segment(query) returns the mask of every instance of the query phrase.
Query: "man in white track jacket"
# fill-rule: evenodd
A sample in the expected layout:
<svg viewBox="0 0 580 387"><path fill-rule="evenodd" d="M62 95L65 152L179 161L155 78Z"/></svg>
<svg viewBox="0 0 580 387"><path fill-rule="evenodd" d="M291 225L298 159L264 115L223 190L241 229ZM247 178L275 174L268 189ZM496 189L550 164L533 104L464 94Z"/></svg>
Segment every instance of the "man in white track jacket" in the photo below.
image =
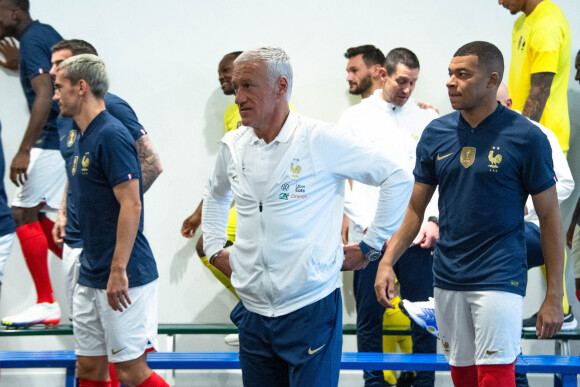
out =
<svg viewBox="0 0 580 387"><path fill-rule="evenodd" d="M342 319L339 271L364 268L369 260L379 259L383 245L401 224L413 184L412 176L378 148L362 143L347 130L290 112L288 106L292 85L292 71L287 54L279 48L266 47L245 52L236 59L232 78L243 126L222 139L214 170L205 190L202 221L204 249L212 264L230 276L241 301L230 316L240 330L240 361L245 385L337 386L342 344ZM344 197L344 181L348 178L381 187L376 217L364 239L368 250L363 254L358 244L342 247L340 235ZM232 196L236 203L238 222L236 241L231 253L225 251L227 218Z"/></svg>

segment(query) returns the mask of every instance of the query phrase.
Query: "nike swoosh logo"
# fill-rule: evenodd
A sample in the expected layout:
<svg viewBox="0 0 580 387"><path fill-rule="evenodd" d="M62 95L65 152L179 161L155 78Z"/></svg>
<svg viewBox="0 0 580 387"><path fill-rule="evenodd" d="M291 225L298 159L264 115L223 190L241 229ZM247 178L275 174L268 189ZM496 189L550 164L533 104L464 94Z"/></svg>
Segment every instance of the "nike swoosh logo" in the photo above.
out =
<svg viewBox="0 0 580 387"><path fill-rule="evenodd" d="M437 156L437 160L439 161L447 157L448 157L454 153L450 153L448 154L443 156L439 156L439 153Z"/></svg>
<svg viewBox="0 0 580 387"><path fill-rule="evenodd" d="M125 347L117 351L113 350L112 349L112 354L115 355L124 350L125 349L127 348Z"/></svg>
<svg viewBox="0 0 580 387"><path fill-rule="evenodd" d="M321 350L325 345L325 344L320 347L314 350L313 351L310 347L308 350L308 354L311 355L312 355Z"/></svg>
<svg viewBox="0 0 580 387"><path fill-rule="evenodd" d="M489 351L491 350L486 350L486 354L488 355L492 355L502 350Z"/></svg>

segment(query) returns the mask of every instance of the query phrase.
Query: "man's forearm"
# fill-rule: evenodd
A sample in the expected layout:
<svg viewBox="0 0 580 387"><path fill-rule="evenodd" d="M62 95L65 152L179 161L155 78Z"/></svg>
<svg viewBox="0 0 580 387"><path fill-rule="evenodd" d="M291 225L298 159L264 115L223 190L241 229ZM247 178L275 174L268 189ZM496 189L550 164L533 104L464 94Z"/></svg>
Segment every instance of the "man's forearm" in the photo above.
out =
<svg viewBox="0 0 580 387"><path fill-rule="evenodd" d="M541 193L532 196L534 204L540 223L540 233L542 249L546 270L546 281L547 285L546 298L561 303L563 295L564 245L564 239L557 200L556 188L555 185Z"/></svg>
<svg viewBox="0 0 580 387"><path fill-rule="evenodd" d="M29 153L31 149L39 137L48 120L52 106L52 97L53 93L52 84L52 77L48 74L42 74L35 77L30 81L35 94L35 98L31 108L29 122L18 152Z"/></svg>
<svg viewBox="0 0 580 387"><path fill-rule="evenodd" d="M163 170L159 157L150 139L147 135L143 135L136 141L136 145L140 159L142 174L142 185L144 194L148 190Z"/></svg>
<svg viewBox="0 0 580 387"><path fill-rule="evenodd" d="M549 97L552 83L555 73L536 73L531 75L531 87L522 112L523 115L537 122L539 122L541 118L547 101Z"/></svg>
<svg viewBox="0 0 580 387"><path fill-rule="evenodd" d="M111 267L125 270L132 252L140 221L141 206L134 203L130 203L128 204L121 204L117 226L117 231L115 248Z"/></svg>
<svg viewBox="0 0 580 387"><path fill-rule="evenodd" d="M51 108L51 99L42 98L37 95L37 97L34 102L31 109L29 122L19 148L19 152L29 153L31 149L40 136L47 122Z"/></svg>

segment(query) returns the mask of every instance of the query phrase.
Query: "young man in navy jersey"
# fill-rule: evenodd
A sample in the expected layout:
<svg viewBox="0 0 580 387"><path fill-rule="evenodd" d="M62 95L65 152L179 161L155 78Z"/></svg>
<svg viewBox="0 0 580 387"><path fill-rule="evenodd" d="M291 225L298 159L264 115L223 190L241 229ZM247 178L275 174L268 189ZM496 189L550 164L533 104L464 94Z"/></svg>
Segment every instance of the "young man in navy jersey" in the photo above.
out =
<svg viewBox="0 0 580 387"><path fill-rule="evenodd" d="M59 107L51 101L53 91L52 80L48 73L50 69L50 47L63 38L51 26L34 21L29 14L29 0L0 0L0 38L13 37L20 41L20 78L30 112L29 122L19 148L11 163L10 172L10 179L17 187L12 204L12 209L23 254L37 291L37 304L15 315L2 318L2 324L14 327L27 326L37 324L57 324L60 320L60 308L54 297L49 275L47 259L49 249L60 258L63 250L53 242L51 234L54 223L45 216L44 212L58 210L66 178L63 169L64 164L58 149L58 136L56 122ZM7 61L0 64L7 65L13 62ZM3 51L8 46L3 45Z"/></svg>
<svg viewBox="0 0 580 387"><path fill-rule="evenodd" d="M73 312L72 303L74 288L78 279L80 263L80 255L82 251L82 243L76 211L71 196L72 194L67 183L67 187L53 229L53 237L55 242L63 245L63 271L65 275L65 287L69 308L70 319L72 320ZM139 121L135 113L126 101L111 93L107 93L104 98L107 111L124 125L134 139L139 155L143 179L143 192L145 193L162 171L162 165L155 149L143 126ZM96 49L88 42L76 39L63 40L51 47L52 53L50 75L55 78L58 65L71 56L83 54L91 54L98 55ZM72 159L73 148L78 139L78 127L71 118L64 118L61 116L57 119L61 153L68 167ZM119 386L111 363L110 369L113 386Z"/></svg>
<svg viewBox="0 0 580 387"><path fill-rule="evenodd" d="M109 113L120 121L127 128L134 139L139 155L143 178L142 186L145 193L162 171L162 165L155 149L143 126L139 121L135 113L128 103L114 94L107 93L104 98L106 108ZM76 214L73 202L69 200L72 194L68 188L60 207L53 231L53 236L56 242L63 245L63 259L64 269L67 281L66 288L72 318L72 292L78 276L78 258L82 250L82 242ZM72 39L70 40L63 40L51 47L52 53L50 75L55 78L58 65L71 56L86 54L98 55L96 49L89 43L82 40ZM60 144L60 151L68 167L70 162L74 145L78 140L78 127L71 118L58 117L58 125Z"/></svg>
<svg viewBox="0 0 580 387"><path fill-rule="evenodd" d="M105 110L104 98L108 89L108 78L104 63L94 55L85 54L69 58L59 65L56 73L54 101L58 101L62 117L72 117L80 130L80 138L74 146L72 160L66 168L78 217L83 245L79 278L74 294L74 324L79 386L96 386L109 385L108 360L113 362L120 381L125 386L168 386L165 382L147 366L146 353L157 348L157 297L158 275L155 261L147 241L142 233L143 221L141 171L139 159L134 140L125 127Z"/></svg>
<svg viewBox="0 0 580 387"><path fill-rule="evenodd" d="M515 386L514 363L520 352L523 299L527 281L523 216L526 198L530 193L540 222L542 245L548 276L546 296L538 314L537 333L540 339L552 337L560 328L563 320L562 310L563 236L560 220L550 144L545 136L530 120L496 103L496 93L503 74L503 57L496 47L486 42L472 42L461 47L455 54L449 67L448 91L451 103L456 112L432 121L425 130L417 147L414 190L402 226L389 242L385 255L380 264L375 285L378 301L391 308L389 300L394 297L394 275L392 267L418 232L426 206L435 189L439 185L440 235L434 257L435 312L444 351L451 366L452 379L457 386Z"/></svg>

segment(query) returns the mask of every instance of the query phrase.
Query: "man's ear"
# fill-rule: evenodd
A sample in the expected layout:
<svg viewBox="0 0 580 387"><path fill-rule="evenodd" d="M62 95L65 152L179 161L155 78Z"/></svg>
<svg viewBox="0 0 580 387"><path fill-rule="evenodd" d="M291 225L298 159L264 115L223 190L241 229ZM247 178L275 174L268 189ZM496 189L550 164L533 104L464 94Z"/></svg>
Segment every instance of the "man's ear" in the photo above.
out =
<svg viewBox="0 0 580 387"><path fill-rule="evenodd" d="M506 103L506 107L509 109L511 109L513 104L513 100L510 98L509 98L504 102Z"/></svg>
<svg viewBox="0 0 580 387"><path fill-rule="evenodd" d="M492 72L489 77L488 83L488 87L496 88L498 87L500 82L499 78L499 74L496 72Z"/></svg>
<svg viewBox="0 0 580 387"><path fill-rule="evenodd" d="M373 77L378 77L382 79L386 77L386 69L383 67L379 65L374 65L378 68L376 70L376 74L377 75L373 74Z"/></svg>
<svg viewBox="0 0 580 387"><path fill-rule="evenodd" d="M78 91L79 89L79 95L83 96L90 92L90 88L88 84L84 79L80 79L77 83Z"/></svg>
<svg viewBox="0 0 580 387"><path fill-rule="evenodd" d="M277 93L280 95L285 96L289 87L288 80L285 76L279 76L276 82Z"/></svg>

